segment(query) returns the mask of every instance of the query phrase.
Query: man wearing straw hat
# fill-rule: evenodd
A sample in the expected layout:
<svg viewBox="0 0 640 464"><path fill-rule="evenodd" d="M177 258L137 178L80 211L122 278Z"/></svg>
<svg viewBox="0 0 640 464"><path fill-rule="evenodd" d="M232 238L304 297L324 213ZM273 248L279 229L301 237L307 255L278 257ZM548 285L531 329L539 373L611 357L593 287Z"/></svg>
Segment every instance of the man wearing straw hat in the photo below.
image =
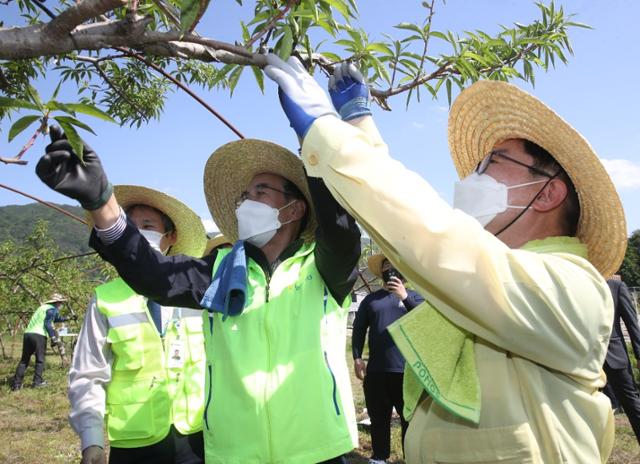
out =
<svg viewBox="0 0 640 464"><path fill-rule="evenodd" d="M47 337L50 338L52 348L57 345L60 349L64 348L53 325L54 322L63 322L69 320L59 314L63 303L68 300L59 293L54 293L51 297L36 309L29 322L23 336L23 344L22 355L11 384L11 390L16 391L21 389L25 372L30 362L31 356L35 354L35 370L33 379L32 388L45 387L46 383L42 377L45 366L45 358Z"/></svg>
<svg viewBox="0 0 640 464"><path fill-rule="evenodd" d="M383 287L367 295L359 305L353 324L352 335L352 350L355 374L362 381L367 411L371 421L371 437L372 455L368 464L384 464L390 455L391 427L392 410L395 408L400 417L403 443L408 424L403 415L403 400L402 396L403 374L405 361L387 330L388 326L425 300L414 291L405 287L403 277L391 264L383 254L376 254L369 257L367 261L369 271L383 281ZM365 339L367 332L369 353L367 364L362 358Z"/></svg>
<svg viewBox="0 0 640 464"><path fill-rule="evenodd" d="M234 245L231 249L218 249L201 259L179 256L164 256L152 250L133 225L126 220L111 190L99 160L90 147L84 146L83 164L79 163L68 142L56 130L35 171L47 186L78 200L90 212L96 226L90 242L106 260L114 264L125 281L138 292L164 304L207 309L203 312L207 365L204 424L206 462L255 464L262 463L344 463L343 455L357 445L357 433L350 381L345 356L347 314L360 250L360 232L353 218L335 202L320 179L307 180L300 159L284 148L266 141L244 140L223 145L208 159L204 177L205 195L215 223Z"/></svg>
<svg viewBox="0 0 640 464"><path fill-rule="evenodd" d="M122 279L119 278L97 287L89 305L75 351L69 377L70 423L80 438L83 464L105 463L103 423L105 419L110 446L109 463L148 463L187 464L204 462L203 429L205 360L201 312L190 309L163 306L134 292ZM161 254L202 256L206 242L205 230L198 216L183 203L164 193L141 186L119 185L114 187L114 193L129 219L149 245Z"/></svg>
<svg viewBox="0 0 640 464"><path fill-rule="evenodd" d="M303 141L302 156L309 175L321 178L340 203L360 221L388 258L427 301L389 328L406 361L404 400L411 419L405 442L407 463L468 462L591 463L607 461L613 445L614 423L609 401L599 390L604 384L603 365L614 312L611 295L603 277L613 274L624 256L627 236L624 215L616 190L593 149L579 133L539 100L505 82L479 81L462 92L454 102L449 119L449 143L454 163L462 180L457 185L452 209L426 181L391 158L374 125L368 105L368 91L360 73L347 63L338 67L340 73L329 83L333 104L349 125L340 120L326 95L295 58L286 63L270 54L266 73L279 84L280 100L290 122Z"/></svg>

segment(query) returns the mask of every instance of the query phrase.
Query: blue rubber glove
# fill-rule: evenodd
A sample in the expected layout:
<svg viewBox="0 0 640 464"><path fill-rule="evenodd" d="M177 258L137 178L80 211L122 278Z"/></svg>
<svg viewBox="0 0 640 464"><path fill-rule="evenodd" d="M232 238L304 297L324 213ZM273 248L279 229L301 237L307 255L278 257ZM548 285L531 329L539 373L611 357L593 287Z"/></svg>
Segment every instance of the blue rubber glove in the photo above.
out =
<svg viewBox="0 0 640 464"><path fill-rule="evenodd" d="M303 139L310 127L317 118L327 115L337 115L325 92L320 86L308 73L296 57L290 57L286 63L275 54L268 54L267 59L268 64L264 69L265 74L279 85L279 91L280 103L296 134Z"/></svg>
<svg viewBox="0 0 640 464"><path fill-rule="evenodd" d="M344 121L348 121L363 116L371 115L370 102L370 94L368 86L364 78L353 63L343 62L335 67L334 73L329 80L329 93L334 106Z"/></svg>

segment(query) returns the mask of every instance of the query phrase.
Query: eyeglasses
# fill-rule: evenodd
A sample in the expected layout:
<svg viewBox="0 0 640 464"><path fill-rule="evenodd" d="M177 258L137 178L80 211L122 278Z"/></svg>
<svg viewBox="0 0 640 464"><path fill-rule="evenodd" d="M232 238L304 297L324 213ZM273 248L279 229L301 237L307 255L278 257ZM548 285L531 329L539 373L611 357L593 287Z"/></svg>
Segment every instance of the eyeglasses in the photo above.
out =
<svg viewBox="0 0 640 464"><path fill-rule="evenodd" d="M531 165L524 163L506 155L500 151L491 151L477 166L475 172L478 174L483 174L491 163L494 156L498 156L499 157L507 160L519 165L525 167L538 174L548 178L553 178L557 176L548 173Z"/></svg>
<svg viewBox="0 0 640 464"><path fill-rule="evenodd" d="M242 192L238 198L236 202L236 206L238 206L244 201L248 199L256 200L261 198L263 195L267 194L267 190L270 190L281 193L286 197L290 196L288 193L282 190L273 187L267 184L258 184Z"/></svg>

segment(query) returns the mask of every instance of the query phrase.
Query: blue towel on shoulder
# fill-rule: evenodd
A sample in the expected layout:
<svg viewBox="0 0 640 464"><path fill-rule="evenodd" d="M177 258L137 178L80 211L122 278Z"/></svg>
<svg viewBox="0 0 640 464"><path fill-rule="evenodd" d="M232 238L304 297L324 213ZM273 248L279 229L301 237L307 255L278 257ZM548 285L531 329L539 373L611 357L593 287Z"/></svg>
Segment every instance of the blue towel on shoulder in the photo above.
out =
<svg viewBox="0 0 640 464"><path fill-rule="evenodd" d="M244 244L244 240L239 240L234 245L232 249L223 259L217 269L211 284L205 293L200 303L201 306L211 312L218 312L223 314L223 322L229 315L234 316L241 314L244 308L246 300L247 274L247 264Z"/></svg>

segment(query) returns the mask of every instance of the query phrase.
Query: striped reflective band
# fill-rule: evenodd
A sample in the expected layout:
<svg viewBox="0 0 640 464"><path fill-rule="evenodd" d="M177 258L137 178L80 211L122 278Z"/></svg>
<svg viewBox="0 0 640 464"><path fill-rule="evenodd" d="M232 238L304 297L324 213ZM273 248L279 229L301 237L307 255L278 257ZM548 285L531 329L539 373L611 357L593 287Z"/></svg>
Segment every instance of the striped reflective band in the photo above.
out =
<svg viewBox="0 0 640 464"><path fill-rule="evenodd" d="M138 312L136 313L131 313L108 317L108 323L110 327L114 328L128 325L146 323L150 323L146 312Z"/></svg>

